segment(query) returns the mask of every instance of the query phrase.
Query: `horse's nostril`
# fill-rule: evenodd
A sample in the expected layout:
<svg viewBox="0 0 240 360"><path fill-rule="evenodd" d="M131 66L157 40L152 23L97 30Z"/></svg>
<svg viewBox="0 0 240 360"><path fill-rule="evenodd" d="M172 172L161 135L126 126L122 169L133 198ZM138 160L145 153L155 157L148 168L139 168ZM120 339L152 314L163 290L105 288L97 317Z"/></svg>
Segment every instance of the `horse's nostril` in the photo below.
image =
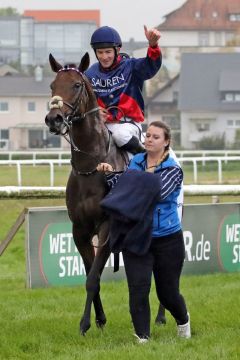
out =
<svg viewBox="0 0 240 360"><path fill-rule="evenodd" d="M55 120L57 124L58 125L59 125L63 122L63 118L59 113L56 117L56 120Z"/></svg>

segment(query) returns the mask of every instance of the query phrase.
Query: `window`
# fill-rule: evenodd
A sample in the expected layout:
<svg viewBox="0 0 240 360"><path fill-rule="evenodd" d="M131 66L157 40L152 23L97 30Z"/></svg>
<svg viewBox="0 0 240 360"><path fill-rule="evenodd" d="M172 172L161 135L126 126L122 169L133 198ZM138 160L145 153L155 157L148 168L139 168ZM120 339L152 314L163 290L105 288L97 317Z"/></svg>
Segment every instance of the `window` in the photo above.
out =
<svg viewBox="0 0 240 360"><path fill-rule="evenodd" d="M210 124L208 123L196 123L196 127L199 132L208 131L210 130Z"/></svg>
<svg viewBox="0 0 240 360"><path fill-rule="evenodd" d="M236 102L240 102L240 93L236 93L238 94L235 94L235 100Z"/></svg>
<svg viewBox="0 0 240 360"><path fill-rule="evenodd" d="M0 148L6 148L8 146L9 134L9 130L7 129L0 129Z"/></svg>
<svg viewBox="0 0 240 360"><path fill-rule="evenodd" d="M174 130L180 129L180 120L177 116L173 115L163 115L162 118L163 121L169 125L171 129L176 129Z"/></svg>
<svg viewBox="0 0 240 360"><path fill-rule="evenodd" d="M0 102L0 112L8 112L9 109L8 102Z"/></svg>
<svg viewBox="0 0 240 360"><path fill-rule="evenodd" d="M1 129L0 132L0 138L6 140L10 139L9 138L9 130L7 129Z"/></svg>
<svg viewBox="0 0 240 360"><path fill-rule="evenodd" d="M30 149L43 148L60 148L61 146L61 140L60 136L53 135L49 133L48 129L31 129L33 130L29 130L29 135L28 139L29 143L29 147Z"/></svg>
<svg viewBox="0 0 240 360"><path fill-rule="evenodd" d="M227 120L227 127L230 128L240 128L240 121L239 119L235 120L230 119L232 120Z"/></svg>
<svg viewBox="0 0 240 360"><path fill-rule="evenodd" d="M28 107L28 111L31 112L35 112L36 110L36 106L35 102L28 102L27 107Z"/></svg>
<svg viewBox="0 0 240 360"><path fill-rule="evenodd" d="M240 13L235 13L237 14L230 14L229 19L231 22L240 21Z"/></svg>
<svg viewBox="0 0 240 360"><path fill-rule="evenodd" d="M240 93L225 93L223 96L223 101L226 102L240 102Z"/></svg>
<svg viewBox="0 0 240 360"><path fill-rule="evenodd" d="M178 91L173 91L173 101L178 101Z"/></svg>
<svg viewBox="0 0 240 360"><path fill-rule="evenodd" d="M234 98L232 93L226 93L225 95L225 99L224 100L228 102L233 102L233 100Z"/></svg>
<svg viewBox="0 0 240 360"><path fill-rule="evenodd" d="M209 33L207 32L200 32L199 35L199 46L209 46Z"/></svg>

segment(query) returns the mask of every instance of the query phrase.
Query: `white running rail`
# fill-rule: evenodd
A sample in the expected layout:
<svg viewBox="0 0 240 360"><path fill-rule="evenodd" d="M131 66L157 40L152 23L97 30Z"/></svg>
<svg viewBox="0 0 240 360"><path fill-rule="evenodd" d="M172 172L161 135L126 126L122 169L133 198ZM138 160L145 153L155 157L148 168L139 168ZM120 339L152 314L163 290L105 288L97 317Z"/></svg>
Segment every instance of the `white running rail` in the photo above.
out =
<svg viewBox="0 0 240 360"><path fill-rule="evenodd" d="M240 195L240 185L184 185L184 194L187 195ZM27 186L4 186L0 188L0 194L10 195L14 195L12 194L18 195L26 193L30 193L35 194L33 193L60 192L65 192L65 186L51 187L41 187L33 186L35 187Z"/></svg>
<svg viewBox="0 0 240 360"><path fill-rule="evenodd" d="M38 160L0 160L0 165L8 165L10 166L15 165L17 168L17 182L18 186L22 186L22 165L32 165L34 166L39 165L49 165L50 169L50 186L54 186L54 166L57 165L59 166L64 165L70 165L70 159L46 159ZM222 164L226 159L223 155L222 157L216 156L210 157L182 157L178 158L179 162L183 165L185 163L192 163L193 167L193 180L194 184L198 184L198 163L202 162L206 163L207 162L217 162L218 166L218 184L222 184L223 180L222 173ZM240 162L240 156L228 156L228 161ZM240 178L239 181L240 183Z"/></svg>
<svg viewBox="0 0 240 360"><path fill-rule="evenodd" d="M22 185L22 165L49 165L50 169L50 186L53 187L54 185L54 165L60 165L64 164L66 165L70 165L70 161L69 159L65 159L59 160L52 159L50 160L0 160L0 166L3 165L15 165L17 168L17 182L19 187L23 186Z"/></svg>

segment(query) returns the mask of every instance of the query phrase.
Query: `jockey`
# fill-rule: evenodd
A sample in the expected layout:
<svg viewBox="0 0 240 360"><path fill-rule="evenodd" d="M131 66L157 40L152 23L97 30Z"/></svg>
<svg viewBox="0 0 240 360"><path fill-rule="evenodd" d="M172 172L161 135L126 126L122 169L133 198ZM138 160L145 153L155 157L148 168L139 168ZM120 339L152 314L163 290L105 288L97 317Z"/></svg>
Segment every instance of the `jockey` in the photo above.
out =
<svg viewBox="0 0 240 360"><path fill-rule="evenodd" d="M142 130L141 124L144 120L144 102L142 93L144 81L150 79L157 73L161 66L162 57L158 42L160 38L160 32L156 29L149 30L144 26L145 35L149 45L146 57L142 58L129 58L120 53L122 42L120 36L116 30L108 26L104 26L97 29L93 34L91 38L91 45L95 52L98 62L93 64L85 73L91 83L99 104L101 116L112 135L117 146L124 150L134 154L144 150L141 140Z"/></svg>

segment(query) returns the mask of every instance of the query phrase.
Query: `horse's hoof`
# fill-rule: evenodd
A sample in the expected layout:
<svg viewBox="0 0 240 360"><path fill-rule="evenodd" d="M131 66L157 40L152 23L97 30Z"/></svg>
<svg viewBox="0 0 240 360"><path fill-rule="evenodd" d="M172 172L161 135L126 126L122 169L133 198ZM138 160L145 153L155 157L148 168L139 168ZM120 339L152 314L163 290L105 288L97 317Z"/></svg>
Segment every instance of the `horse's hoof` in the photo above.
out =
<svg viewBox="0 0 240 360"><path fill-rule="evenodd" d="M83 321L85 320L83 318L80 322L80 334L83 336L85 336L86 332L88 331L91 326L90 322Z"/></svg>
<svg viewBox="0 0 240 360"><path fill-rule="evenodd" d="M106 323L106 317L104 316L101 318L96 318L95 322L98 329L99 327L102 331Z"/></svg>
<svg viewBox="0 0 240 360"><path fill-rule="evenodd" d="M165 325L167 321L165 316L157 316L155 320L155 324L160 325Z"/></svg>

